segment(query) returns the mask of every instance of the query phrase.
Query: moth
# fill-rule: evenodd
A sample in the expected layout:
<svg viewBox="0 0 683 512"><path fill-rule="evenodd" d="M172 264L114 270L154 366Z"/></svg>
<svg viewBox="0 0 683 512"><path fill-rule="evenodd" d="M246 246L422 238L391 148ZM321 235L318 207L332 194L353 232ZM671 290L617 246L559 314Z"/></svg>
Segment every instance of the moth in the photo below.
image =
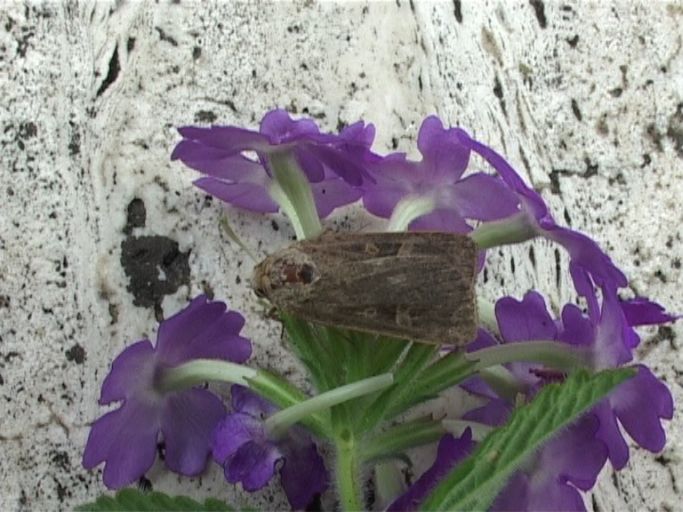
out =
<svg viewBox="0 0 683 512"><path fill-rule="evenodd" d="M478 323L474 287L477 270L477 252L475 244L469 237L457 234L429 232L407 232L403 233L366 233L344 234L325 233L317 238L297 242L269 256L255 267L251 285L257 295L266 298L278 309L311 322L427 343L462 345L475 338Z"/></svg>

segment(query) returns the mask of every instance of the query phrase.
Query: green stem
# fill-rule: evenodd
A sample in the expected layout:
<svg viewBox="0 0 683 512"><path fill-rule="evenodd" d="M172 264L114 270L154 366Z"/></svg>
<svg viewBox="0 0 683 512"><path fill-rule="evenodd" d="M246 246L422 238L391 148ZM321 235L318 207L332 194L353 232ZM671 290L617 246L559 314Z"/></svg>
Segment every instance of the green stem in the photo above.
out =
<svg viewBox="0 0 683 512"><path fill-rule="evenodd" d="M346 430L342 436L338 437L336 441L336 469L335 474L337 482L337 490L339 494L342 510L347 511L359 511L364 510L362 503L361 466L357 451L357 447L354 437Z"/></svg>
<svg viewBox="0 0 683 512"><path fill-rule="evenodd" d="M393 374L388 373L365 379L333 389L285 409L269 417L265 423L266 430L276 437L282 433L293 424L300 421L310 415L323 410L327 410L336 405L358 397L376 392L389 386L393 383Z"/></svg>
<svg viewBox="0 0 683 512"><path fill-rule="evenodd" d="M399 232L407 230L411 222L420 217L434 211L435 205L433 198L422 196L407 196L399 201L395 206L388 224L386 230L390 232Z"/></svg>
<svg viewBox="0 0 683 512"><path fill-rule="evenodd" d="M540 340L542 341L530 341L501 344L465 354L465 358L476 363L476 369L479 370L493 366L514 362L533 362L542 363L557 369L568 370L578 367L589 366L589 353L576 347L555 341Z"/></svg>
<svg viewBox="0 0 683 512"><path fill-rule="evenodd" d="M523 242L535 237L537 234L533 226L529 221L529 217L527 213L523 211L514 215L500 220L485 222L481 224L470 233L469 235L475 242L479 248L484 249L507 244L511 244Z"/></svg>
<svg viewBox="0 0 683 512"><path fill-rule="evenodd" d="M271 154L268 158L273 174L274 180L270 187L270 194L291 221L298 239L311 238L316 236L322 232L322 226L320 222L311 188L308 180L291 153L285 151Z"/></svg>
<svg viewBox="0 0 683 512"><path fill-rule="evenodd" d="M400 424L376 435L363 442L362 457L364 461L371 461L393 456L412 448L434 442L441 438L447 431L440 421L435 421L430 418L420 419Z"/></svg>
<svg viewBox="0 0 683 512"><path fill-rule="evenodd" d="M205 359L196 359L175 367L165 369L161 375L157 384L160 391L165 393L185 389L209 381L228 382L248 386L248 380L256 377L258 371L249 367L221 360Z"/></svg>

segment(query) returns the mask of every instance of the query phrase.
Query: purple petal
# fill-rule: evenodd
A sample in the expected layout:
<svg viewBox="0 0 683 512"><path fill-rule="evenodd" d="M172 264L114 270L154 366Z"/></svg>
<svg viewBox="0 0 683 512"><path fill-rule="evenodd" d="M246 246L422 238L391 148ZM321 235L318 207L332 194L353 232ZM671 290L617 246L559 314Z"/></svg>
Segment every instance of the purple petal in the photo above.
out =
<svg viewBox="0 0 683 512"><path fill-rule="evenodd" d="M513 475L491 505L490 512L507 511L521 511L534 510L529 507L529 501L530 485L528 476L524 473L518 472ZM543 508L538 510L544 510Z"/></svg>
<svg viewBox="0 0 683 512"><path fill-rule="evenodd" d="M469 411L462 415L462 420L472 421L490 426L498 426L503 424L509 417L513 409L513 406L504 400L495 397L482 407L476 408Z"/></svg>
<svg viewBox="0 0 683 512"><path fill-rule="evenodd" d="M206 329L207 324L213 324L223 315L227 308L226 303L219 301L209 301L206 295L198 295L185 308L160 323L157 335L156 348L161 359L178 363L171 356L175 351L182 350L185 345L189 343Z"/></svg>
<svg viewBox="0 0 683 512"><path fill-rule="evenodd" d="M633 356L631 351L634 345L634 338L637 342L637 336L633 330L627 323L621 307L615 290L605 290L602 299L602 308L599 322L596 328L595 342L593 348L593 365L598 368L604 368L621 366L632 360Z"/></svg>
<svg viewBox="0 0 683 512"><path fill-rule="evenodd" d="M184 141L179 144L189 148L184 152L188 155L180 159L184 164L204 174L231 182L240 182L245 181L260 184L267 183L268 175L260 162L256 162L239 154L226 155L223 151L201 145L193 141Z"/></svg>
<svg viewBox="0 0 683 512"><path fill-rule="evenodd" d="M357 201L362 195L361 190L350 186L344 180L336 179L328 179L321 182L310 184L315 201L318 214L321 218L327 217L334 209Z"/></svg>
<svg viewBox="0 0 683 512"><path fill-rule="evenodd" d="M505 297L497 301L495 308L496 317L502 337L509 342L532 340L552 340L557 339L557 328L547 309L543 297L535 291L529 291L520 302L510 297Z"/></svg>
<svg viewBox="0 0 683 512"><path fill-rule="evenodd" d="M108 404L114 401L120 401L129 397L136 391L131 382L140 381L151 385L154 371L154 348L149 340L142 340L124 349L113 362L109 373L103 382L99 402L102 405Z"/></svg>
<svg viewBox="0 0 683 512"><path fill-rule="evenodd" d="M225 414L225 408L220 399L210 392L202 389L190 389L185 391L169 395L166 401L161 420L161 428L166 446L165 461L168 467L175 472L188 476L200 474L204 469L211 450L209 446L213 430Z"/></svg>
<svg viewBox="0 0 683 512"><path fill-rule="evenodd" d="M452 201L450 206L458 209L460 215L466 218L485 221L499 219L512 215L519 212L519 202L516 196L499 178L482 173L478 173L467 176L453 185L449 200ZM441 206L447 206L441 202Z"/></svg>
<svg viewBox="0 0 683 512"><path fill-rule="evenodd" d="M92 425L83 455L83 467L90 469L105 461L103 480L108 489L119 489L139 479L153 465L156 455L156 446L159 427L158 411L154 404L143 404L128 400L120 409L105 414Z"/></svg>
<svg viewBox="0 0 683 512"><path fill-rule="evenodd" d="M282 486L293 510L304 510L311 502L315 496L324 492L328 485L328 475L322 458L319 454L314 443L308 442L301 444L290 443L285 452L284 464L280 470Z"/></svg>
<svg viewBox="0 0 683 512"><path fill-rule="evenodd" d="M657 453L663 449L666 441L666 435L661 423L661 419L671 420L673 416L673 399L670 391L664 383L655 377L647 367L639 364L637 375L620 385L608 398L612 409L627 432L640 446L652 452Z"/></svg>
<svg viewBox="0 0 683 512"><path fill-rule="evenodd" d="M453 183L459 179L462 174L467 168L469 162L470 150L462 144L457 134L457 129L444 129L442 122L435 116L429 116L423 122L418 134L418 148L423 156L422 165L427 175Z"/></svg>
<svg viewBox="0 0 683 512"><path fill-rule="evenodd" d="M275 109L265 114L260 124L260 132L268 137L272 144L280 144L304 138L308 136L315 136L319 134L319 129L314 121L306 118L295 120L291 118L288 112L282 109Z"/></svg>
<svg viewBox="0 0 683 512"><path fill-rule="evenodd" d="M382 218L390 218L395 207L401 199L407 195L408 191L403 183L398 182L393 184L380 184L367 188L363 194L363 204L366 210L372 214Z"/></svg>
<svg viewBox="0 0 683 512"><path fill-rule="evenodd" d="M231 388L231 397L233 410L250 415L257 418L269 416L278 410L275 406L246 387L234 384Z"/></svg>
<svg viewBox="0 0 683 512"><path fill-rule="evenodd" d="M422 501L428 494L460 461L470 454L475 444L472 440L471 428L467 428L458 439L449 434L442 437L439 443L435 462L406 492L389 506L388 511L412 511L417 509Z"/></svg>
<svg viewBox="0 0 683 512"><path fill-rule="evenodd" d="M322 181L325 177L325 170L323 165L316 157L316 156L309 151L307 146L302 144L294 148L293 151L295 158L304 174L305 174L309 182L314 183Z"/></svg>
<svg viewBox="0 0 683 512"><path fill-rule="evenodd" d="M328 169L351 185L356 187L362 185L364 177L368 176L367 170L358 163L354 161L348 153L338 149L329 146L317 145L315 146L311 144L307 147L310 156L320 162Z"/></svg>
<svg viewBox="0 0 683 512"><path fill-rule="evenodd" d="M375 138L375 126L371 123L365 124L362 120L357 122L343 128L339 135L347 144L358 145L362 147L370 148Z"/></svg>
<svg viewBox="0 0 683 512"><path fill-rule="evenodd" d="M213 433L211 441L211 449L214 459L221 465L225 464L228 459L234 455L241 446L253 440L263 441L266 439L264 431L263 422L260 418L238 412L226 415L217 425Z"/></svg>
<svg viewBox="0 0 683 512"><path fill-rule="evenodd" d="M279 209L277 203L273 200L264 186L252 183L228 183L212 178L200 178L192 183L197 187L225 202L249 211L267 213L276 213Z"/></svg>
<svg viewBox="0 0 683 512"><path fill-rule="evenodd" d="M549 512L584 512L586 509L581 495L577 489L572 486L562 482L555 482L547 481L545 486L534 488L528 499L527 510L532 511L542 510Z"/></svg>
<svg viewBox="0 0 683 512"><path fill-rule="evenodd" d="M604 400L591 411L599 418L600 426L597 436L607 447L608 451L608 456L613 467L617 471L624 468L629 458L629 450L618 425L617 420L612 410L608 400Z"/></svg>
<svg viewBox="0 0 683 512"><path fill-rule="evenodd" d="M249 441L238 448L237 452L226 462L225 469L225 475L228 482L233 483L241 482L244 489L249 492L252 492L262 488L270 481L274 474L277 462L282 459L282 454L274 444L268 442L261 444L254 441Z"/></svg>
<svg viewBox="0 0 683 512"><path fill-rule="evenodd" d="M648 325L656 325L675 321L681 317L677 315L672 315L666 312L664 307L659 304L642 297L638 297L630 300L622 301L621 306L629 325L633 326Z"/></svg>
<svg viewBox="0 0 683 512"><path fill-rule="evenodd" d="M562 321L562 330L559 335L559 339L570 344L580 346L591 346L595 339L594 325L575 304L566 304L563 308L561 313Z"/></svg>
<svg viewBox="0 0 683 512"><path fill-rule="evenodd" d="M209 128L188 126L179 128L178 131L185 139L193 140L209 147L220 149L230 153L234 154L247 150L266 150L270 145L269 141L267 137L257 132L232 126L214 126ZM182 159L186 146L179 147L177 146L171 156L171 160Z"/></svg>
<svg viewBox="0 0 683 512"><path fill-rule="evenodd" d="M244 323L244 318L238 313L230 311L225 313L217 319L206 323L203 330L187 341L182 345L178 344L174 346L174 350L165 354L164 361L167 365L174 366L191 359L218 359L241 363L247 360L251 354L251 344L249 340L237 335Z"/></svg>
<svg viewBox="0 0 683 512"><path fill-rule="evenodd" d="M410 224L409 229L412 231L436 231L456 233L469 233L472 229L458 213L456 210L437 209L428 214L421 216Z"/></svg>
<svg viewBox="0 0 683 512"><path fill-rule="evenodd" d="M596 438L600 424L598 418L593 414L587 414L562 432L542 449L535 471L542 475L544 472L553 473L560 476L562 481L568 481L580 489L586 491L594 486L598 476L607 459L607 448L603 442Z"/></svg>
<svg viewBox="0 0 683 512"><path fill-rule="evenodd" d="M599 287L625 287L628 282L622 271L616 267L610 259L593 240L579 232L558 226L554 224L543 226L543 236L560 244L567 250L573 263L586 269Z"/></svg>

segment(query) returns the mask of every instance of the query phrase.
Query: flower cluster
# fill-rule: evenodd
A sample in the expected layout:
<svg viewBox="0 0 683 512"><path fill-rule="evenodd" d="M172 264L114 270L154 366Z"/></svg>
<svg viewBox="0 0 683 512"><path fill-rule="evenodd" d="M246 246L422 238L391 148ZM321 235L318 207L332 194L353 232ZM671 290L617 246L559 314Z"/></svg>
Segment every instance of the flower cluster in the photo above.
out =
<svg viewBox="0 0 683 512"><path fill-rule="evenodd" d="M577 231L558 225L540 194L530 188L502 156L460 128L447 127L435 116L426 117L418 131L417 146L422 158L416 162L400 152L381 156L372 151L374 125L357 122L337 134L323 133L312 119L293 119L283 110L274 110L263 116L258 132L234 126L184 127L172 157L202 174L195 186L235 207L264 214L282 211L290 220L298 238L314 237L322 231L322 221L338 208L359 201L370 214L386 219L388 231L427 230L470 235L483 255L484 249L541 237L561 245L570 257L570 277L586 308L567 303L557 315L548 310L542 294L530 290L521 300L502 296L495 304L495 328L481 328L461 358L476 362L473 372L456 383L482 400L481 407L457 413L474 429L466 428L458 438L449 433L440 438L435 464L401 495L394 494L389 510L415 510L448 473L470 455L479 440L475 432L505 424L521 397L528 402L550 382L562 382L574 365L598 371L631 364L637 373L550 441L519 467L492 504L492 510L584 510L582 492L591 489L607 460L617 470L623 468L630 458L624 431L636 444L652 452L663 450L666 438L662 422L673 417L673 400L669 388L642 364L632 365L640 339L634 328L678 319L644 297L624 300L619 295L627 280L623 273L591 238ZM188 308L160 324L156 346L146 339L128 347L115 360L102 386L101 404L122 402L92 425L82 463L90 469L104 462L104 483L111 488L123 487L144 475L156 460L157 443L163 439L167 468L184 475L199 475L210 456L224 469L225 479L251 493L266 486L277 473L290 505L303 510L334 481L344 507L360 509L358 480L367 461L359 449L370 435L354 416L358 410L388 412L393 405L392 374L378 374L405 365L395 372L415 376L434 351L386 343L375 351L359 346L356 338L335 331L311 331L309 341L293 343L319 394L313 398L266 373L242 365L251 356L251 342L240 335L245 319L224 305L200 296ZM337 476L330 477L312 435L333 443L337 451ZM232 406L226 407L221 396L200 385L208 381L230 381ZM415 444L439 438L441 423L427 424L439 437L417 436ZM308 338L304 328L287 325L290 336ZM472 169L473 155L483 161L493 172ZM386 393L374 398L371 394L384 389ZM538 355L552 353L551 362Z"/></svg>

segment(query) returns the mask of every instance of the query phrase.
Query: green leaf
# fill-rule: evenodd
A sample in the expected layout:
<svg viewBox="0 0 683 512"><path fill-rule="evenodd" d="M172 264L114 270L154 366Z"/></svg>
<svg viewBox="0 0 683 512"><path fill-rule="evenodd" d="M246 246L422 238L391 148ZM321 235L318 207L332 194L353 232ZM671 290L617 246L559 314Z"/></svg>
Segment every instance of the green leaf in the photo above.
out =
<svg viewBox="0 0 683 512"><path fill-rule="evenodd" d="M591 375L583 370L571 375L563 384L551 384L542 389L532 402L516 410L507 424L488 435L477 447L472 455L452 470L429 495L423 504L422 510L486 510L512 473L530 456L562 428L566 427L603 398L618 385L635 374L635 370L629 368L613 369Z"/></svg>
<svg viewBox="0 0 683 512"><path fill-rule="evenodd" d="M153 512L169 511L178 512L233 512L234 508L221 501L211 498L201 503L184 496L178 496L172 497L160 492L153 492L145 493L133 488L127 488L117 492L115 496L101 496L94 502L79 506L75 510L82 512Z"/></svg>

